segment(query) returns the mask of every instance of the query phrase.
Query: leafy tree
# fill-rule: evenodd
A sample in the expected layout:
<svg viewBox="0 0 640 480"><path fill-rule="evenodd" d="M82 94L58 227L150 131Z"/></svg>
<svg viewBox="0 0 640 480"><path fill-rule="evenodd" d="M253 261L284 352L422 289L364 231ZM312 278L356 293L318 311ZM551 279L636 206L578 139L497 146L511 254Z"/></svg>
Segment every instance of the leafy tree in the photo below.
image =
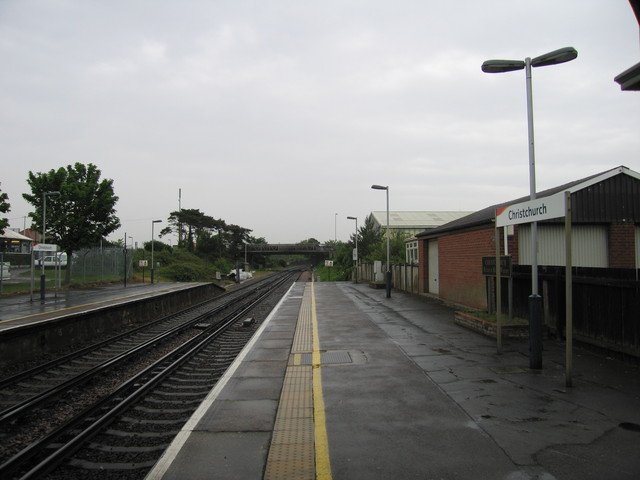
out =
<svg viewBox="0 0 640 480"><path fill-rule="evenodd" d="M252 253L249 261L252 265L263 268L266 268L267 264L267 256L262 254ZM263 237L253 237L249 236L247 240L248 244L268 244L267 240Z"/></svg>
<svg viewBox="0 0 640 480"><path fill-rule="evenodd" d="M147 252L151 252L153 246L154 253L158 253L164 251L170 251L171 249L170 245L167 244L158 240L152 240L154 241L143 242L143 249Z"/></svg>
<svg viewBox="0 0 640 480"><path fill-rule="evenodd" d="M410 236L407 233L398 231L390 230L390 260L391 264L396 264L405 263L406 259L406 247L405 240ZM384 234L383 234L380 242L375 247L371 255L371 260L381 260L386 263L386 228Z"/></svg>
<svg viewBox="0 0 640 480"><path fill-rule="evenodd" d="M4 193L0 191L0 213L6 213L10 211L10 205L7 200L8 200L8 194ZM7 218L0 218L0 234L3 234L6 227L8 227L9 222Z"/></svg>
<svg viewBox="0 0 640 480"><path fill-rule="evenodd" d="M380 260L376 256L375 252L382 241L386 241L385 233L377 224L374 220L372 215L370 214L365 218L364 225L359 228L358 247L360 261L366 261Z"/></svg>
<svg viewBox="0 0 640 480"><path fill-rule="evenodd" d="M308 244L319 245L322 243L316 239L312 237L311 238L298 242L299 245L306 245Z"/></svg>
<svg viewBox="0 0 640 480"><path fill-rule="evenodd" d="M248 243L253 244L268 244L267 240L263 237L255 237L249 236L248 239Z"/></svg>
<svg viewBox="0 0 640 480"><path fill-rule="evenodd" d="M198 234L196 244L196 250L199 255L203 257L213 258L222 257L224 254L224 248L222 236L220 234L214 235L208 231L203 231Z"/></svg>
<svg viewBox="0 0 640 480"><path fill-rule="evenodd" d="M217 220L210 216L206 215L198 209L182 209L182 210L171 212L168 221L169 226L165 227L160 233L160 237L174 232L178 233L180 240L179 247L185 247L190 251L195 251L195 245L199 244L201 240L205 240L210 237L210 232L223 230L227 226L223 220Z"/></svg>
<svg viewBox="0 0 640 480"><path fill-rule="evenodd" d="M244 257L244 244L247 243L250 237L249 234L253 231L236 225L227 225L225 229L225 243L229 257L235 260Z"/></svg>
<svg viewBox="0 0 640 480"><path fill-rule="evenodd" d="M349 242L335 242L331 240L325 244L332 244L334 253L333 258L334 263L330 270L322 265L318 265L318 272L324 282L330 277L332 281L345 281L351 279L353 274L353 250L355 246L355 234L352 234ZM365 225L358 231L358 241L359 257L361 262L370 262L376 260L386 261L386 229L381 229L373 221L365 221ZM403 232L390 230L390 260L392 264L405 263L405 241L409 235ZM373 220L369 215L366 220ZM314 262L317 266L319 262Z"/></svg>
<svg viewBox="0 0 640 480"><path fill-rule="evenodd" d="M58 244L71 260L74 251L93 246L106 236L120 227L120 222L115 213L115 205L118 199L113 190L113 179L100 179L101 171L94 165L77 163L44 173L29 172L27 182L31 189L31 194L23 194L23 198L34 207L35 211L29 213L34 225L42 232L43 206L43 195L47 192L59 192L59 194L48 199L46 216L47 240ZM67 267L65 283L69 283L71 270Z"/></svg>
<svg viewBox="0 0 640 480"><path fill-rule="evenodd" d="M334 267L331 278L337 281L350 279L353 271L353 248L355 247L355 243L351 244L351 242L343 243L345 242L337 242L337 245L335 246Z"/></svg>

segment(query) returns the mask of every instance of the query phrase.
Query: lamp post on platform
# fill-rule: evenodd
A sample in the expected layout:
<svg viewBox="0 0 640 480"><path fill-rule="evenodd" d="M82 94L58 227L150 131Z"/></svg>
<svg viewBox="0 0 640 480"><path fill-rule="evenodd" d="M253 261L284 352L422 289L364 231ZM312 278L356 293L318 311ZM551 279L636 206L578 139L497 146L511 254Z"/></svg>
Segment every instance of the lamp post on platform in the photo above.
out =
<svg viewBox="0 0 640 480"><path fill-rule="evenodd" d="M387 247L387 260L386 283L386 297L389 298L391 297L391 281L390 258L390 243L389 220L389 187L380 185L372 185L371 188L377 190L386 190L386 225Z"/></svg>
<svg viewBox="0 0 640 480"><path fill-rule="evenodd" d="M152 285L154 282L154 226L156 223L160 223L163 221L161 220L154 220L150 223L152 223L152 229L151 250L151 266L150 279Z"/></svg>
<svg viewBox="0 0 640 480"><path fill-rule="evenodd" d="M349 216L347 216L347 219L355 220L355 249L353 257L354 262L355 266L355 283L358 283L358 221L357 217Z"/></svg>
<svg viewBox="0 0 640 480"><path fill-rule="evenodd" d="M572 47L565 47L539 56L532 59L528 57L524 60L487 60L482 65L482 71L486 73L501 73L525 69L526 75L526 84L528 131L529 167L530 187L530 200L536 200L535 163L532 92L532 67L537 67L561 64L575 59L579 53ZM529 298L529 312L530 356L530 369L542 369L542 300L538 292L537 228L537 222L531 222L531 238L532 292Z"/></svg>
<svg viewBox="0 0 640 480"><path fill-rule="evenodd" d="M42 243L46 245L46 214L47 196L55 196L60 195L60 191L49 191L47 192L43 192L43 209L42 216L43 214L42 231ZM46 252L43 250L41 258L41 266L40 289L40 295L41 303L44 303L45 299L45 285L46 281L45 270L45 258ZM58 255L55 251L53 255Z"/></svg>

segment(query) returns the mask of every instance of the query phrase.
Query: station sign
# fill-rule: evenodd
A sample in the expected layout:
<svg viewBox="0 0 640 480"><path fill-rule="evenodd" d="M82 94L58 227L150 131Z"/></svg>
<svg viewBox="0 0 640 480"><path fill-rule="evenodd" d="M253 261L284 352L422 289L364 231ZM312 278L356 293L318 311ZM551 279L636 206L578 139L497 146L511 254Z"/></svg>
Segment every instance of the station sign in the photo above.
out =
<svg viewBox="0 0 640 480"><path fill-rule="evenodd" d="M38 243L40 244L35 244L33 247L33 251L46 252L55 252L58 250L58 246L54 244L46 244Z"/></svg>
<svg viewBox="0 0 640 480"><path fill-rule="evenodd" d="M486 276L496 276L496 256L488 256L486 257L482 257L482 274ZM508 278L512 276L512 267L511 256L500 256L500 276L503 278Z"/></svg>
<svg viewBox="0 0 640 480"><path fill-rule="evenodd" d="M529 223L563 217L565 216L565 206L564 191L554 195L507 206L496 209L496 226L501 227L519 224Z"/></svg>

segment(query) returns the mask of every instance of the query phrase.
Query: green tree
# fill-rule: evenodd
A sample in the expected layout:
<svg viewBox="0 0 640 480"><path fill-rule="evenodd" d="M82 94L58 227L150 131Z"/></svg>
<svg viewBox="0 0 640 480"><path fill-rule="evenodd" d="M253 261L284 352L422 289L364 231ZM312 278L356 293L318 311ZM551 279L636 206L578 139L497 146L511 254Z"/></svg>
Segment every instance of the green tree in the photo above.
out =
<svg viewBox="0 0 640 480"><path fill-rule="evenodd" d="M160 237L175 232L180 238L179 247L185 247L190 251L194 251L201 240L205 241L211 237L210 232L223 230L226 226L224 220L217 220L210 216L205 214L198 209L182 209L182 210L171 212L168 221L168 226L163 229L160 233Z"/></svg>
<svg viewBox="0 0 640 480"><path fill-rule="evenodd" d="M208 231L202 231L197 235L196 248L197 255L207 258L220 258L224 253L224 247L220 233L215 235Z"/></svg>
<svg viewBox="0 0 640 480"><path fill-rule="evenodd" d="M6 213L10 211L10 205L7 200L8 200L8 194L4 193L0 189L0 213ZM9 222L7 218L0 218L0 234L4 234L5 227L8 227Z"/></svg>
<svg viewBox="0 0 640 480"><path fill-rule="evenodd" d="M344 242L338 241L334 248L334 266L332 274L332 280L339 281L345 281L351 279L353 268L353 249L355 246L355 242ZM352 235L354 241L356 236Z"/></svg>
<svg viewBox="0 0 640 480"><path fill-rule="evenodd" d="M167 244L158 240L152 240L154 241L143 242L143 249L147 252L151 252L153 246L154 253L158 253L164 251L170 251L171 249L170 245Z"/></svg>
<svg viewBox="0 0 640 480"><path fill-rule="evenodd" d="M405 241L410 235L404 232L391 230L390 233L390 260L391 264L398 264L405 263L406 259L406 246ZM381 239L372 252L370 260L381 260L386 263L386 228Z"/></svg>
<svg viewBox="0 0 640 480"><path fill-rule="evenodd" d="M260 254L255 253L250 255L248 259L252 266L265 269L268 263L266 255ZM268 244L267 240L263 237L255 237L249 236L246 243L253 244Z"/></svg>
<svg viewBox="0 0 640 480"><path fill-rule="evenodd" d="M306 245L308 244L319 245L322 243L316 239L312 237L311 238L298 242L299 245Z"/></svg>
<svg viewBox="0 0 640 480"><path fill-rule="evenodd" d="M374 220L372 215L370 214L365 218L364 225L359 228L358 247L359 252L358 253L360 261L368 262L382 259L377 257L376 250L385 239L384 232L377 224Z"/></svg>
<svg viewBox="0 0 640 480"><path fill-rule="evenodd" d="M43 206L43 195L48 192L59 192L59 195L48 198L46 217L47 241L58 244L70 260L74 251L96 245L99 241L120 227L120 222L115 213L115 205L118 199L113 190L113 179L100 179L101 171L94 165L78 163L44 173L29 172L27 182L31 190L30 194L24 193L22 197L36 209L29 213L34 226L38 226L38 230L42 232ZM66 269L65 283L70 283L70 268Z"/></svg>
<svg viewBox="0 0 640 480"><path fill-rule="evenodd" d="M249 243L248 241L250 237L249 234L253 231L236 225L227 225L225 229L225 244L227 248L227 254L230 259L236 260L244 257L244 247L245 243Z"/></svg>

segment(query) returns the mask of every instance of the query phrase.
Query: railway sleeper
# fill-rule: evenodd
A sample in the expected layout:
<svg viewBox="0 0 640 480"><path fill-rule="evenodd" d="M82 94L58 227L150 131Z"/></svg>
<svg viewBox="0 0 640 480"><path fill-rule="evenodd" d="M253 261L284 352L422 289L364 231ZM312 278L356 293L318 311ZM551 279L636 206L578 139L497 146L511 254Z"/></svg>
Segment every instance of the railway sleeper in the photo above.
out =
<svg viewBox="0 0 640 480"><path fill-rule="evenodd" d="M210 374L191 374L187 375L182 375L181 377L178 375L173 375L166 380L169 382L174 382L178 384L198 383L198 384L206 382L210 383L213 381L217 381L217 379L214 375Z"/></svg>
<svg viewBox="0 0 640 480"><path fill-rule="evenodd" d="M153 395L165 396L170 397L176 397L174 396L181 397L202 397L210 391L208 390L199 389L201 390L196 392L172 391L164 391L158 390L153 392ZM167 388L167 386L163 385L163 388Z"/></svg>
<svg viewBox="0 0 640 480"><path fill-rule="evenodd" d="M185 408L173 408L169 409L165 408L159 409L161 408L149 408L139 405L138 405L133 408L138 411L151 414L158 415L167 414L165 415L185 414L190 415L193 411L193 407Z"/></svg>
<svg viewBox="0 0 640 480"><path fill-rule="evenodd" d="M171 425L178 424L182 425L185 421L184 417L177 419L168 419L164 420L160 419L148 419L140 417L136 418L130 417L123 417L118 421L125 423L137 424L160 425Z"/></svg>
<svg viewBox="0 0 640 480"><path fill-rule="evenodd" d="M125 470L148 469L152 467L156 462L156 460L152 460L144 462L120 463L96 462L78 459L72 459L68 462L70 466L77 467L88 470L97 470L101 471L108 470Z"/></svg>
<svg viewBox="0 0 640 480"><path fill-rule="evenodd" d="M202 400L198 398L194 399L180 399L172 400L170 396L166 396L170 398L159 398L147 397L144 399L144 403L155 404L163 405L163 406L172 404L180 406L188 404L196 405L196 406L200 404Z"/></svg>
<svg viewBox="0 0 640 480"><path fill-rule="evenodd" d="M105 432L105 434L119 437L158 438L163 437L172 438L176 436L179 432L179 430L164 431L156 432L135 432L118 430L111 428Z"/></svg>
<svg viewBox="0 0 640 480"><path fill-rule="evenodd" d="M99 443L92 443L87 447L94 450L101 451L119 453L124 453L137 452L144 453L161 452L166 449L166 444L155 445L149 446L114 446L106 445Z"/></svg>

